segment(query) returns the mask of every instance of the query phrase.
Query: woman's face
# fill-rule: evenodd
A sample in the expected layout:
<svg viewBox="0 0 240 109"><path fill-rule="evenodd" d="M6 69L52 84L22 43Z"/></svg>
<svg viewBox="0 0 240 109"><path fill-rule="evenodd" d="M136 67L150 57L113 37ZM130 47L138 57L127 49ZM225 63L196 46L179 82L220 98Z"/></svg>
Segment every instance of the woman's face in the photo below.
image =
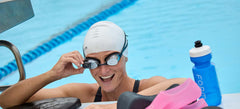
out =
<svg viewBox="0 0 240 109"><path fill-rule="evenodd" d="M126 57L122 56L117 65L104 65L98 66L98 67L94 69L90 69L90 71L92 75L104 91L109 92L111 92L115 90L120 84L124 76L126 76L126 71L125 66L127 59ZM98 59L100 62L100 64L104 64L105 62L105 58L116 51L102 51L104 52L94 53L89 54L85 57L89 57Z"/></svg>

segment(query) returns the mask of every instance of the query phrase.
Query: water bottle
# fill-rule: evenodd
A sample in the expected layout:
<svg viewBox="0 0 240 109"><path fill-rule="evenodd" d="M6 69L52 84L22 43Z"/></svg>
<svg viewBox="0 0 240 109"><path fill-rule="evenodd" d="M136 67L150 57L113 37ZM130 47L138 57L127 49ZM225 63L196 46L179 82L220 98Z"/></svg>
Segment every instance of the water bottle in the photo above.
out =
<svg viewBox="0 0 240 109"><path fill-rule="evenodd" d="M212 59L211 51L210 47L206 45L203 46L200 40L199 40L195 42L195 48L190 49L189 54L190 52L190 56L191 62L195 63L194 64L194 66L192 69L195 82L196 82L201 89L202 90L202 94L200 98L206 99L205 100L209 106L216 106L220 104L221 104L221 99L222 99L220 90L219 86L216 72L215 67L213 63L211 63L211 57Z"/></svg>

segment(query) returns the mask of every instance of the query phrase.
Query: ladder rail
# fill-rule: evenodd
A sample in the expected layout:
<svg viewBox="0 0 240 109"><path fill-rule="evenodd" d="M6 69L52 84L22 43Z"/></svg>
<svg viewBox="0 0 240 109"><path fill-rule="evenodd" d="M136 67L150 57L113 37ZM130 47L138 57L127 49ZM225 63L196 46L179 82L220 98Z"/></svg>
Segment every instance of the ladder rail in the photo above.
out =
<svg viewBox="0 0 240 109"><path fill-rule="evenodd" d="M20 53L16 46L9 42L5 40L0 40L0 46L2 46L6 47L11 50L14 55L16 61L20 76L19 75L19 80L18 82L25 79L26 78L25 73L24 67L22 61ZM4 86L0 86L0 91L3 91L11 86L12 85L6 85Z"/></svg>

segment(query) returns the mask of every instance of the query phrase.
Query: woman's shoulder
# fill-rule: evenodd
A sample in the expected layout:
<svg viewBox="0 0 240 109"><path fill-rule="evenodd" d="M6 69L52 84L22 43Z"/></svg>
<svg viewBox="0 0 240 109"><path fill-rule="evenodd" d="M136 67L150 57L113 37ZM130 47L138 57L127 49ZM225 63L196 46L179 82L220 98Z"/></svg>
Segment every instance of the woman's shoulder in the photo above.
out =
<svg viewBox="0 0 240 109"><path fill-rule="evenodd" d="M140 91L146 89L155 85L165 80L168 80L164 77L160 76L153 76L153 77L146 79L144 79L140 80L140 84L139 89Z"/></svg>
<svg viewBox="0 0 240 109"><path fill-rule="evenodd" d="M91 100L89 101L89 98L95 99L94 98L99 86L97 83L90 84L86 83L70 83L62 86L60 87L63 88L67 94L68 95L74 97L80 98L81 100L81 102L87 102L91 102Z"/></svg>
<svg viewBox="0 0 240 109"><path fill-rule="evenodd" d="M93 84L85 83L68 83L70 84L66 84L66 88L67 87L71 90L79 92L85 92L90 94L97 91L97 90L99 86L97 83L91 83Z"/></svg>

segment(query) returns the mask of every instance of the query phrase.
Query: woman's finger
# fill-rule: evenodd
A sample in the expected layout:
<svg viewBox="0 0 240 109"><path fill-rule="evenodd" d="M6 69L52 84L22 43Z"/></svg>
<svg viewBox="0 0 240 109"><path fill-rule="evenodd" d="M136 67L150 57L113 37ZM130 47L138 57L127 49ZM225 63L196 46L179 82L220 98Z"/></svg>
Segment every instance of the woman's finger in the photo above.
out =
<svg viewBox="0 0 240 109"><path fill-rule="evenodd" d="M82 65L83 63L84 58L82 56L79 51L74 51L74 52L79 59L80 59L81 63Z"/></svg>
<svg viewBox="0 0 240 109"><path fill-rule="evenodd" d="M65 63L70 63L68 62L75 64L79 69L81 67L79 61L78 61L72 57L64 57L64 59L63 61L67 62Z"/></svg>

